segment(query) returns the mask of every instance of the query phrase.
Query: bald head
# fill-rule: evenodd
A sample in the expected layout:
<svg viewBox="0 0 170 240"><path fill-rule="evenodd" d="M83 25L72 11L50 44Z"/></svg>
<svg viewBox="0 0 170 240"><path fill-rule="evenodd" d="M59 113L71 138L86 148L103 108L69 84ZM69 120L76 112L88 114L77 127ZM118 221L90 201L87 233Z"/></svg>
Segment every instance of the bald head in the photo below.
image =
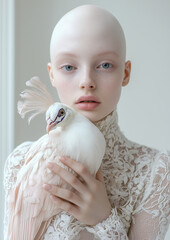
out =
<svg viewBox="0 0 170 240"><path fill-rule="evenodd" d="M99 7L92 5L84 5L76 8L64 15L56 25L52 34L50 48L51 62L57 53L56 50L62 48L66 48L62 50L67 50L67 46L73 45L83 40L87 47L92 48L92 43L96 42L100 51L105 43L113 46L113 50L118 54L121 59L125 61L126 51L126 47L124 34L120 24L114 16L109 12Z"/></svg>

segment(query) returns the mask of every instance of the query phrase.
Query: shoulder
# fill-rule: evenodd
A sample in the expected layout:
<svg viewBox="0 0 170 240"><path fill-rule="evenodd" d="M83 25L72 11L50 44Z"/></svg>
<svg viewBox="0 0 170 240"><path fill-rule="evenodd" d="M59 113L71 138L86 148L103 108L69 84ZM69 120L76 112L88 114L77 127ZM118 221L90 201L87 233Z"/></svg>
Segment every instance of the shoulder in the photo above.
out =
<svg viewBox="0 0 170 240"><path fill-rule="evenodd" d="M166 196L168 199L168 193L167 189L169 188L170 180L169 176L170 166L170 151L166 150L159 150L155 149L145 146L140 145L136 146L138 149L138 154L134 160L132 164L135 166L135 171L133 174L133 182L137 184L136 187L135 192L134 194L138 193L138 203L140 207L150 201L151 197L161 196L161 193L165 193L166 191Z"/></svg>
<svg viewBox="0 0 170 240"><path fill-rule="evenodd" d="M134 144L134 145L137 150L137 154L135 159L134 162L136 166L136 169L147 169L147 172L149 175L155 173L156 175L156 169L165 168L168 170L170 161L170 151L166 150L160 150L142 145L136 144Z"/></svg>
<svg viewBox="0 0 170 240"><path fill-rule="evenodd" d="M157 186L157 187L162 185L163 184L164 186L168 184L169 184L170 180L169 178L170 164L170 152L166 150L161 150L163 151L158 151L150 165L150 185L152 185Z"/></svg>
<svg viewBox="0 0 170 240"><path fill-rule="evenodd" d="M24 164L25 154L27 153L33 142L24 142L15 148L12 152L7 158L5 163L4 172L4 185L5 189L10 189L15 181L16 181L16 177L18 172L23 165Z"/></svg>
<svg viewBox="0 0 170 240"><path fill-rule="evenodd" d="M170 160L170 151L166 150L159 150L155 148L149 147L145 145L140 144L129 141L127 142L129 143L127 146L127 154L129 155L130 163L133 165L135 165L135 169L137 170L141 170L141 169L150 171L154 168L160 166L163 162L168 164L168 163Z"/></svg>
<svg viewBox="0 0 170 240"><path fill-rule="evenodd" d="M162 184L164 178L164 184L168 184L169 180L168 175L170 168L170 151L166 150L160 150L149 147L135 143L131 142L129 145L127 152L130 166L131 166L132 171L131 172L131 179L132 181L138 189L138 193L142 194L146 191L150 191L155 189ZM136 195L136 191L135 189L135 193Z"/></svg>

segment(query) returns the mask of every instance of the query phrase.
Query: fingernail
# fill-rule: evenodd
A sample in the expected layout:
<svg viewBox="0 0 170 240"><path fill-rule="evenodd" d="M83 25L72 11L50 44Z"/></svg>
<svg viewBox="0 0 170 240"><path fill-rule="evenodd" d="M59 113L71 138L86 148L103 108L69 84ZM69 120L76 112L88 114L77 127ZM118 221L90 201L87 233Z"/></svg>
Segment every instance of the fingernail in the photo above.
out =
<svg viewBox="0 0 170 240"><path fill-rule="evenodd" d="M53 163L49 163L51 162L47 163L47 167L51 169L53 168Z"/></svg>
<svg viewBox="0 0 170 240"><path fill-rule="evenodd" d="M50 190L52 188L51 185L47 184L43 184L43 188L47 190Z"/></svg>
<svg viewBox="0 0 170 240"><path fill-rule="evenodd" d="M64 162L66 160L64 156L61 156L59 159L59 160Z"/></svg>

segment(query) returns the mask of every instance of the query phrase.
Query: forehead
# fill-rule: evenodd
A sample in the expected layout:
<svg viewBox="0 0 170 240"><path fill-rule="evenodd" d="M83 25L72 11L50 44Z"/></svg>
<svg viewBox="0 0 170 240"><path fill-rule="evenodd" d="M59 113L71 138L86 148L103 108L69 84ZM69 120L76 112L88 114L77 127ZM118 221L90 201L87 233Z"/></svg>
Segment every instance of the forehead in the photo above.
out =
<svg viewBox="0 0 170 240"><path fill-rule="evenodd" d="M86 54L91 49L94 53L96 50L96 54L102 51L113 51L119 54L125 50L125 41L123 32L120 25L113 15L102 9L94 8L94 9L90 7L90 10L86 8L79 8L74 11L70 12L63 17L56 26L53 32L51 40L51 55L60 50L67 51L83 51L83 49Z"/></svg>

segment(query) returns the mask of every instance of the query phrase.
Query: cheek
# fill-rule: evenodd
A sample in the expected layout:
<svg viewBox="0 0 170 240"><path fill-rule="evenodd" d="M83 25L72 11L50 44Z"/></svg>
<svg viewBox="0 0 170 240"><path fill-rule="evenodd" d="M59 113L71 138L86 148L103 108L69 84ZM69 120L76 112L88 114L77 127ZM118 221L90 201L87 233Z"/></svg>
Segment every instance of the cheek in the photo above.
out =
<svg viewBox="0 0 170 240"><path fill-rule="evenodd" d="M74 88L73 88L72 84L69 84L68 81L57 81L59 80L55 81L55 87L57 91L59 98L61 102L69 105L70 99L72 95L72 93Z"/></svg>
<svg viewBox="0 0 170 240"><path fill-rule="evenodd" d="M117 79L117 81L112 81L109 83L107 85L104 89L105 89L105 93L104 94L105 98L105 102L107 102L108 106L114 108L116 107L120 98L122 86L121 87L121 83L120 79Z"/></svg>

